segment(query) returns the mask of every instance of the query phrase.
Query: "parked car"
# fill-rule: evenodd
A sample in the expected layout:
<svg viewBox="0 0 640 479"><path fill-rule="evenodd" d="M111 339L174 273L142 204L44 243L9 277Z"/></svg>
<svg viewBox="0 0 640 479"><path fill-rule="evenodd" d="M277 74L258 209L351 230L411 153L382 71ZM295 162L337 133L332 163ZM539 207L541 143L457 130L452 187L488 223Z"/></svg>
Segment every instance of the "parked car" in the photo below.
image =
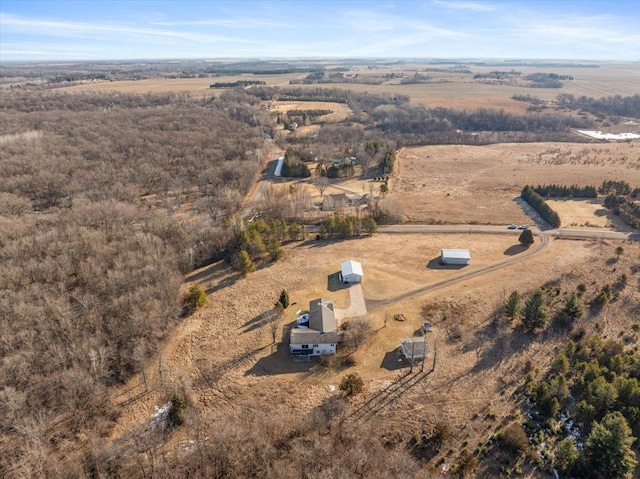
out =
<svg viewBox="0 0 640 479"><path fill-rule="evenodd" d="M519 228L517 229L524 230L528 229L528 225L524 224L517 227Z"/></svg>
<svg viewBox="0 0 640 479"><path fill-rule="evenodd" d="M508 229L517 229L517 225L513 224L509 224L511 225L507 226Z"/></svg>

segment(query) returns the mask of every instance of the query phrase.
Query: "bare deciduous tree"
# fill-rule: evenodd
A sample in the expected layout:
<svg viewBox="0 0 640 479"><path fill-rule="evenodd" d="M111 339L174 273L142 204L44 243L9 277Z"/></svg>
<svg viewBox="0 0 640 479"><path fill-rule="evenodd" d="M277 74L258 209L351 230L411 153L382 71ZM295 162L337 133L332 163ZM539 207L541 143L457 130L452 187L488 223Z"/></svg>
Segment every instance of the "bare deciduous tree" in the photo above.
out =
<svg viewBox="0 0 640 479"><path fill-rule="evenodd" d="M329 179L325 177L321 176L320 177L316 177L313 181L313 183L318 190L321 195L322 198L324 194L324 192L330 184Z"/></svg>
<svg viewBox="0 0 640 479"><path fill-rule="evenodd" d="M357 318L349 321L344 335L342 344L345 348L354 352L367 340L374 334L374 330L369 320L365 318Z"/></svg>

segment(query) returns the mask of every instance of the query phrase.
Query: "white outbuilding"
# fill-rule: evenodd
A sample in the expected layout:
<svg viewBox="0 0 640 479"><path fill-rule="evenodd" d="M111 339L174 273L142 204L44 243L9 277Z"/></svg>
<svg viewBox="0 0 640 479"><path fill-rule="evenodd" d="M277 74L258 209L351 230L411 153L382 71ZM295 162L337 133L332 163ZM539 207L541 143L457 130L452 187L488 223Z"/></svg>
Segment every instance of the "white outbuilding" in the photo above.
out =
<svg viewBox="0 0 640 479"><path fill-rule="evenodd" d="M469 250L463 249L442 249L441 252L440 263L447 265L466 265L470 264L471 257Z"/></svg>
<svg viewBox="0 0 640 479"><path fill-rule="evenodd" d="M360 283L363 278L363 271L361 263L353 260L348 260L341 263L341 280L345 283Z"/></svg>

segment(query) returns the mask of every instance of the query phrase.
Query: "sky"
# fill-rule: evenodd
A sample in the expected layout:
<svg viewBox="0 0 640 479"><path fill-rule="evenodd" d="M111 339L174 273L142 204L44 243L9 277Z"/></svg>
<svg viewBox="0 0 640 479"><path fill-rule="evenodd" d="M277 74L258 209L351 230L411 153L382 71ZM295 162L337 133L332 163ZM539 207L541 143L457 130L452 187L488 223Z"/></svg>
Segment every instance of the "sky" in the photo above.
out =
<svg viewBox="0 0 640 479"><path fill-rule="evenodd" d="M542 59L640 61L640 0L429 0L351 1L323 0L274 1L214 0L199 1L117 0L106 1L86 0L58 1L0 0L0 63L18 60L34 61L85 60L258 58L463 58Z"/></svg>

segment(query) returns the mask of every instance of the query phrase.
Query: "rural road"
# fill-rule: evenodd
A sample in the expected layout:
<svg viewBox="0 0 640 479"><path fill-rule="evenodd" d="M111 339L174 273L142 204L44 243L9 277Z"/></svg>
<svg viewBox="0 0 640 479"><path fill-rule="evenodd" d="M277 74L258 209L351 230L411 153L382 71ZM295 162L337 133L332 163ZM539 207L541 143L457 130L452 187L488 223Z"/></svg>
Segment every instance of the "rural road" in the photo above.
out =
<svg viewBox="0 0 640 479"><path fill-rule="evenodd" d="M269 184L273 181L278 158L284 154L280 148L271 140L273 150L271 156L275 158L275 159L268 162L260 178L246 195L242 207L242 217L249 217L256 212L254 206L260 204L264 196L264 193Z"/></svg>
<svg viewBox="0 0 640 479"><path fill-rule="evenodd" d="M513 230L509 230L504 226L480 225L434 225L409 224L405 225L378 225L378 232L395 233L470 233L509 234L519 235L522 231L517 229ZM581 230L559 229L554 229L541 231L539 228L531 228L532 232L537 236L550 236L560 238L602 240L640 240L640 233L615 232L611 231Z"/></svg>
<svg viewBox="0 0 640 479"><path fill-rule="evenodd" d="M518 229L510 230L504 226L482 225L437 225L415 224L401 224L397 225L378 225L378 233L455 233L462 234L466 233L471 234L505 234L518 235L523 231ZM563 238L570 239L583 239L599 241L604 240L629 240L640 241L640 233L606 231L586 230L554 229L541 231L539 228L530 228L535 236ZM307 225L306 229L308 233L314 233L318 230L317 226Z"/></svg>

